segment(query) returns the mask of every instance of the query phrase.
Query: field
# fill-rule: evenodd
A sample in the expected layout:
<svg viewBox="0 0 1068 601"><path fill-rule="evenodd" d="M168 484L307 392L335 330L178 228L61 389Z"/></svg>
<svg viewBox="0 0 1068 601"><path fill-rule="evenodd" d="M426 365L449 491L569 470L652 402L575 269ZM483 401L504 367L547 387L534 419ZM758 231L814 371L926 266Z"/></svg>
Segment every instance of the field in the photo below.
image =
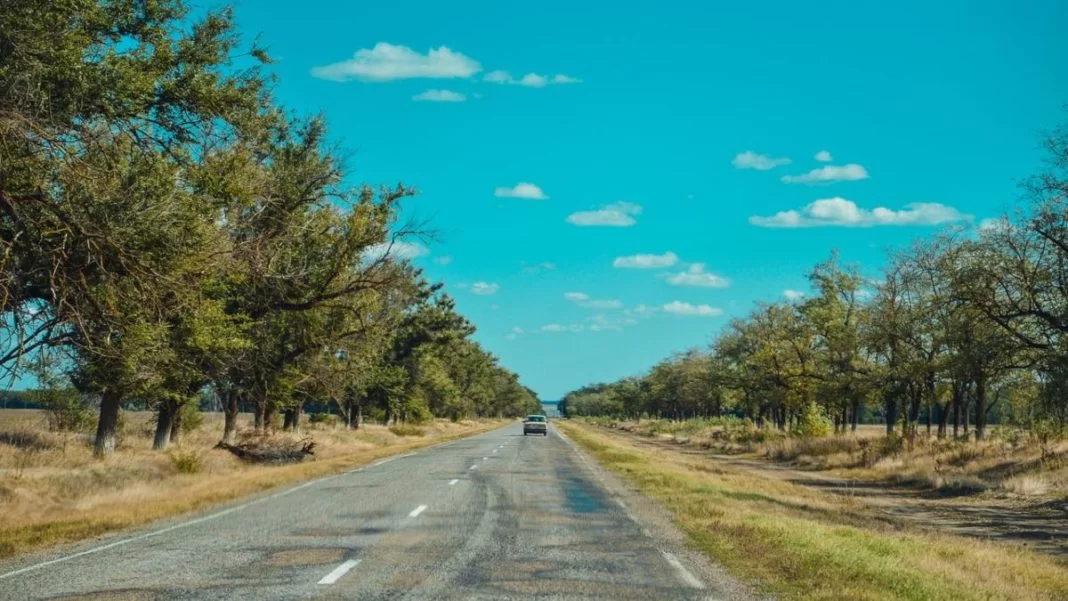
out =
<svg viewBox="0 0 1068 601"><path fill-rule="evenodd" d="M2 557L58 543L92 537L351 467L388 455L497 427L501 421L467 421L456 423L440 420L419 427L395 428L366 424L354 433L330 424L306 424L301 435L275 434L280 437L311 438L316 442L315 455L302 463L278 466L248 465L226 451L213 448L222 434L222 415L207 413L200 427L184 436L180 445L164 452L151 450L155 414L144 412L125 412L119 449L113 456L103 460L93 459L89 433L49 433L45 413L29 410L0 410L0 553ZM251 416L241 415L240 425L250 424Z"/></svg>
<svg viewBox="0 0 1068 601"><path fill-rule="evenodd" d="M916 599L1068 599L1068 564L1058 551L1064 543L1063 529L1050 546L1022 537L1000 537L998 532L983 531L988 515L960 516L972 529L956 530L955 524L941 523L942 513L932 512L926 503L964 506L985 507L1009 520L1032 511L1016 492L994 487L968 492L948 487L910 487L891 483L892 477L853 486L852 494L838 470L854 469L874 475L874 467L830 468L820 472L812 466L819 461L840 462L848 450L794 455L792 467L763 458L775 455L772 443L759 442L728 455L710 443L692 442L685 433L634 433L573 420L556 424L607 467L664 504L697 547L739 577L783 599ZM1061 526L1045 521L1031 527L1032 534L1048 536L1064 525L1064 510L1058 510ZM944 451L915 451L914 463L919 465ZM801 445L806 443L778 441L775 445ZM1042 503L1051 502L1046 489ZM1025 534L1027 529L1005 527Z"/></svg>

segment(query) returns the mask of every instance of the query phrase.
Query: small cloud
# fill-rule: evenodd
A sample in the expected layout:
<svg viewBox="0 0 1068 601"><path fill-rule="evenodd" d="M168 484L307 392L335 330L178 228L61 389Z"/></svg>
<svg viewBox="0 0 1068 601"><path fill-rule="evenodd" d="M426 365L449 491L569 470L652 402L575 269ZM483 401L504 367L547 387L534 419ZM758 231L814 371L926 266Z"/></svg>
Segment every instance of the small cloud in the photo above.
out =
<svg viewBox="0 0 1068 601"><path fill-rule="evenodd" d="M429 50L426 54L422 54L402 45L395 45L384 42L380 42L371 49L361 49L356 51L352 58L328 65L312 68L312 75L317 78L340 82L355 80L377 82L421 78L437 79L454 78L468 78L482 70L479 62L444 46Z"/></svg>
<svg viewBox="0 0 1068 601"><path fill-rule="evenodd" d="M869 179L869 174L862 165L853 163L842 166L829 165L812 170L805 174L794 176L784 176L781 180L785 183L827 184L844 181L855 181Z"/></svg>
<svg viewBox="0 0 1068 601"><path fill-rule="evenodd" d="M783 157L779 158L773 158L766 155L756 153L750 150L748 150L735 156L731 163L737 168L744 169L769 170L782 165L786 165L792 163L791 159Z"/></svg>
<svg viewBox="0 0 1068 601"><path fill-rule="evenodd" d="M521 78L517 83L523 86L541 88L549 84L549 78L535 73L528 73Z"/></svg>
<svg viewBox="0 0 1068 601"><path fill-rule="evenodd" d="M692 263L686 271L674 274L668 277L667 280L670 284L680 286L724 288L730 286L730 281L716 274L710 273L705 271L705 265L702 263Z"/></svg>
<svg viewBox="0 0 1068 601"><path fill-rule="evenodd" d="M548 197L539 186L528 182L521 182L512 187L499 187L495 189L495 197L502 197L541 200L548 199Z"/></svg>
<svg viewBox="0 0 1068 601"><path fill-rule="evenodd" d="M539 331L547 333L574 332L582 332L586 327L582 324L571 324L565 325L554 323L542 326Z"/></svg>
<svg viewBox="0 0 1068 601"><path fill-rule="evenodd" d="M591 299L588 294L581 292L568 292L564 294L565 299L585 308L605 310L603 309L617 309L622 308L623 304L621 301L613 299Z"/></svg>
<svg viewBox="0 0 1068 601"><path fill-rule="evenodd" d="M770 217L754 216L749 218L750 223L760 227L783 228L796 228L829 226L852 227L893 226L930 226L953 222L974 220L972 215L962 213L956 209L939 203L910 203L900 210L893 210L881 207L870 210L860 208L852 201L839 197L816 200L799 211L795 210L782 211Z"/></svg>
<svg viewBox="0 0 1068 601"><path fill-rule="evenodd" d="M795 290L789 289L783 290L783 295L787 300L792 301L797 301L802 299L806 296L803 292Z"/></svg>
<svg viewBox="0 0 1068 601"><path fill-rule="evenodd" d="M525 273L535 274L544 271L551 271L556 269L556 264L549 262L541 262L533 265L529 265L524 262L522 265L522 272Z"/></svg>
<svg viewBox="0 0 1068 601"><path fill-rule="evenodd" d="M432 259L434 263L440 265L445 266L450 265L453 261L453 257L445 255L443 256L439 256Z"/></svg>
<svg viewBox="0 0 1068 601"><path fill-rule="evenodd" d="M507 340L515 340L519 337L517 334L511 333L507 333L509 334L505 334L504 338Z"/></svg>
<svg viewBox="0 0 1068 601"><path fill-rule="evenodd" d="M678 256L674 253L669 251L661 255L651 254L638 254L627 256L616 257L613 262L613 267L618 268L647 269L669 267L675 265L678 261Z"/></svg>
<svg viewBox="0 0 1068 601"><path fill-rule="evenodd" d="M493 295L497 293L500 287L499 284L480 281L474 283L471 287L472 292L477 295Z"/></svg>
<svg viewBox="0 0 1068 601"><path fill-rule="evenodd" d="M556 74L551 81L555 84L573 84L582 83L582 80L577 78L572 77L562 74Z"/></svg>
<svg viewBox="0 0 1068 601"><path fill-rule="evenodd" d="M507 71L501 70L495 70L488 73L484 76L483 80L492 83L508 83L513 81L512 76Z"/></svg>
<svg viewBox="0 0 1068 601"><path fill-rule="evenodd" d="M634 216L641 213L640 205L627 202L618 202L603 206L599 210L575 212L568 216L566 221L577 226L584 226L630 227L636 223Z"/></svg>
<svg viewBox="0 0 1068 601"><path fill-rule="evenodd" d="M524 330L521 327L517 326L513 326L511 332L517 335L520 335L524 334Z"/></svg>
<svg viewBox="0 0 1068 601"><path fill-rule="evenodd" d="M413 101L442 102L462 102L466 101L466 96L456 92L444 89L430 89L412 97Z"/></svg>
<svg viewBox="0 0 1068 601"><path fill-rule="evenodd" d="M704 304L695 305L680 301L675 301L663 305L662 309L666 312L678 315L691 316L713 317L723 315L721 309Z"/></svg>
<svg viewBox="0 0 1068 601"><path fill-rule="evenodd" d="M822 150L814 155L815 160L822 162L829 162L833 160L832 154L826 150Z"/></svg>

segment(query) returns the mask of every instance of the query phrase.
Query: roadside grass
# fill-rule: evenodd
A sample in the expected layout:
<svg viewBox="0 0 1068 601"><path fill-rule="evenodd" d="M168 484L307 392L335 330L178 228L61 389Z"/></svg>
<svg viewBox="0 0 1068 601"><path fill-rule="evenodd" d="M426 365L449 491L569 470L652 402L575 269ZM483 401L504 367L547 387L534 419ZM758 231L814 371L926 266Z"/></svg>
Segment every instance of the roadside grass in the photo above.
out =
<svg viewBox="0 0 1068 601"><path fill-rule="evenodd" d="M991 494L1035 500L1068 498L1068 441L1041 442L1021 430L1008 427L991 427L989 439L981 442L929 437L922 433L910 441L901 436L887 438L883 426L861 426L857 432L814 438L791 437L771 429L759 430L746 420L726 419L673 421L667 420L620 421L601 419L589 423L661 440L667 440L716 452L771 460L807 470L826 471L843 478L883 482L951 493L987 491Z"/></svg>
<svg viewBox="0 0 1068 601"><path fill-rule="evenodd" d="M573 421L559 421L556 425L604 465L664 504L697 547L739 577L783 599L822 600L1051 600L1068 598L1068 566L1057 559L1014 546L952 536L910 532L880 519L855 500L725 467L669 449L636 448L622 437Z"/></svg>
<svg viewBox="0 0 1068 601"><path fill-rule="evenodd" d="M48 546L89 538L195 510L369 463L379 458L490 430L505 423L499 420L476 420L453 423L445 419L422 425L418 437L399 436L384 426L365 424L355 433L330 423L306 425L300 434L278 434L296 439L311 436L316 442L316 455L298 464L275 466L245 464L226 451L213 448L222 433L222 414L206 414L202 427L183 435L181 444L165 452L151 450L153 413L124 412L120 447L112 458L94 460L88 433L49 433L45 414L29 410L0 410L0 558ZM250 416L241 416L241 424L250 422Z"/></svg>

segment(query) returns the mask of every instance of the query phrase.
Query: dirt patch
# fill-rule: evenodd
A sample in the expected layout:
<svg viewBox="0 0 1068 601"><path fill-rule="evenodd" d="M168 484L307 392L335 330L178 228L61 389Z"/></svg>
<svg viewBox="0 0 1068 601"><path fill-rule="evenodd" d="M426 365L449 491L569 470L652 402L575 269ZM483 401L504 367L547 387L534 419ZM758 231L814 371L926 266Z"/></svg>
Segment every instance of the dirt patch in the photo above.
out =
<svg viewBox="0 0 1068 601"><path fill-rule="evenodd" d="M152 601L159 598L159 592L148 589L124 589L120 590L115 590L101 591L82 594L66 595L59 597L52 597L49 601Z"/></svg>
<svg viewBox="0 0 1068 601"><path fill-rule="evenodd" d="M827 493L850 498L854 502L871 509L881 518L906 528L943 532L965 536L1016 543L1034 550L1060 557L1068 557L1068 502L1046 503L1030 505L1013 500L965 494L954 495L942 490L932 490L877 481L842 478L824 473L796 469L767 461L722 455L687 446L668 438L651 438L618 430L601 428L605 432L625 438L636 447L666 449L692 457L699 462L695 468L712 473L732 473L745 472L820 490Z"/></svg>
<svg viewBox="0 0 1068 601"><path fill-rule="evenodd" d="M339 562L348 550L337 548L305 548L303 549L292 549L279 551L272 553L262 562L267 566L297 566L325 564Z"/></svg>

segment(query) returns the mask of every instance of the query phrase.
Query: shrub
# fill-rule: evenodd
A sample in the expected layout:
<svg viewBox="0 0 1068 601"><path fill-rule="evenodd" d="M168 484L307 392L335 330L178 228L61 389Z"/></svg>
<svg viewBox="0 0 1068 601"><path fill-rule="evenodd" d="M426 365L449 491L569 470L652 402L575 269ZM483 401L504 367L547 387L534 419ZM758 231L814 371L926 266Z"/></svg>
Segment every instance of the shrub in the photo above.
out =
<svg viewBox="0 0 1068 601"><path fill-rule="evenodd" d="M195 402L187 402L181 405L179 410L181 429L182 433L189 433L194 431L202 425L204 419L203 414L199 409L199 405Z"/></svg>
<svg viewBox="0 0 1068 601"><path fill-rule="evenodd" d="M337 421L336 416L327 412L320 413L310 413L308 416L308 420L310 424L317 425L321 424L326 425L334 425Z"/></svg>
<svg viewBox="0 0 1068 601"><path fill-rule="evenodd" d="M808 405L805 411L794 424L791 429L791 433L802 438L809 438L824 437L830 435L833 430L833 423L826 416L817 403L813 402Z"/></svg>
<svg viewBox="0 0 1068 601"><path fill-rule="evenodd" d="M424 429L417 426L405 423L398 423L389 427L389 431L398 436L424 436Z"/></svg>
<svg viewBox="0 0 1068 601"><path fill-rule="evenodd" d="M204 467L203 456L199 453L191 451L185 452L177 451L170 454L170 458L174 467L179 473L188 474L195 474L203 471Z"/></svg>

